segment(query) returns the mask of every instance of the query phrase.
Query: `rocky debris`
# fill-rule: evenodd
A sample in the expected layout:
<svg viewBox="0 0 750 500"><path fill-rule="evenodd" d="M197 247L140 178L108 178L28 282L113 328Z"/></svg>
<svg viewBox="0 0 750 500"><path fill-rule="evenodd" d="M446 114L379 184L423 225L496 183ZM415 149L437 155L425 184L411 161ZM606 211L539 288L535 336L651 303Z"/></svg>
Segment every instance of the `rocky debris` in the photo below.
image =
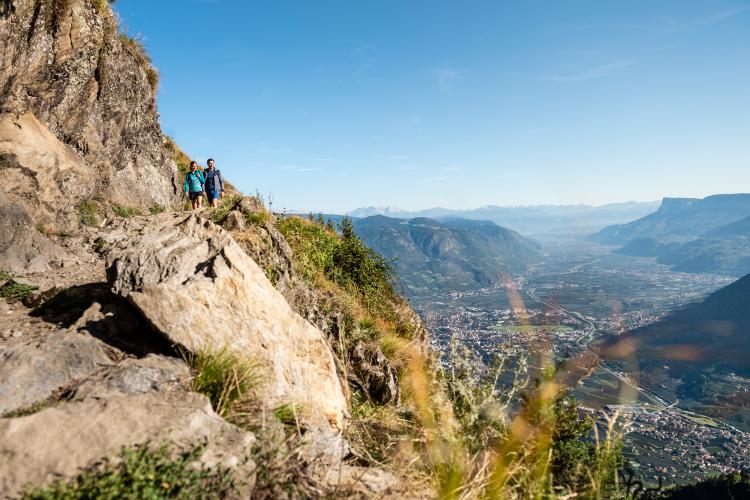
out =
<svg viewBox="0 0 750 500"><path fill-rule="evenodd" d="M118 204L149 207L155 205L168 206L177 200L178 189L177 168L166 147L155 110L155 72L136 44L118 34L116 19L105 2L103 10L88 0L70 0L63 2L32 0L12 0L13 7L0 17L0 147L0 171L7 185L14 186L7 194L11 201L23 204L36 221L68 232L76 223L75 206L96 196Z"/></svg>
<svg viewBox="0 0 750 500"><path fill-rule="evenodd" d="M0 348L0 415L23 409L48 398L57 390L112 364L101 342L87 335L77 334L58 330L37 341ZM21 330L15 330L11 336L16 337Z"/></svg>
<svg viewBox="0 0 750 500"><path fill-rule="evenodd" d="M76 259L71 253L55 244L37 231L31 217L25 208L20 204L9 202L4 194L0 191L0 269L16 274L23 273L44 272L50 269L50 265L61 266L74 263ZM2 159L0 153L0 164Z"/></svg>
<svg viewBox="0 0 750 500"><path fill-rule="evenodd" d="M170 442L179 447L193 447L206 441L207 446L200 460L206 466L231 468L238 478L252 482L254 464L250 458L255 436L226 422L214 413L207 398L199 394L180 391L169 392L129 394L98 399L91 398L50 407L24 417L0 419L0 491L11 498L17 495L29 484L39 486L60 478L72 478L87 466L105 457L114 456L124 447L149 442L156 446ZM96 389L92 394L101 394Z"/></svg>
<svg viewBox="0 0 750 500"><path fill-rule="evenodd" d="M350 381L361 388L362 392L378 404L398 403L400 392L398 384L397 373L383 353L379 345L368 342L357 342L350 351L349 358L354 370L349 375Z"/></svg>
<svg viewBox="0 0 750 500"><path fill-rule="evenodd" d="M259 398L267 408L273 409L281 405L293 405L301 410L301 420L307 427L328 430L342 429L346 403L330 349L322 333L293 311L258 266L223 229L195 215L165 215L145 219L131 218L121 233L107 236L111 245L107 256L108 274L113 290L136 306L154 327L172 342L193 352L227 349L259 365L263 380L256 389Z"/></svg>
<svg viewBox="0 0 750 500"><path fill-rule="evenodd" d="M153 393L162 393L180 388L185 389L188 385L190 377L190 371L188 367L181 359L152 354L140 359L128 358L107 371L101 376L91 380L86 380L68 391L67 399L77 401L94 398L99 399L111 398L117 395L131 395Z"/></svg>

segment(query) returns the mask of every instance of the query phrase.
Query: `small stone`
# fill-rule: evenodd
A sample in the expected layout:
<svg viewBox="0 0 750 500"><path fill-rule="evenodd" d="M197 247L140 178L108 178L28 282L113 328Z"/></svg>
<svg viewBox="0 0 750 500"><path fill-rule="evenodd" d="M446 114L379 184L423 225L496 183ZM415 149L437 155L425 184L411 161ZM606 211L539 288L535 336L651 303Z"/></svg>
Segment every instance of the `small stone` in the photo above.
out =
<svg viewBox="0 0 750 500"><path fill-rule="evenodd" d="M23 336L23 332L19 330L17 330L13 332L12 337L17 338Z"/></svg>

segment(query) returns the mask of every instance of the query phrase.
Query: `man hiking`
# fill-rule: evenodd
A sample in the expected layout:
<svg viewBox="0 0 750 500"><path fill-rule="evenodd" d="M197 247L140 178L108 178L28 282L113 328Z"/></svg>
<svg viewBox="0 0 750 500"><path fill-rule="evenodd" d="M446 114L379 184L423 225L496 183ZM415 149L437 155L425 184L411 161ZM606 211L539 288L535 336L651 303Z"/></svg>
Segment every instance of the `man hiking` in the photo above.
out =
<svg viewBox="0 0 750 500"><path fill-rule="evenodd" d="M214 167L214 158L209 158L207 162L208 168L204 173L205 175L205 187L207 199L211 207L215 207L218 206L218 201L220 197L223 197L224 191L223 181L219 170Z"/></svg>
<svg viewBox="0 0 750 500"><path fill-rule="evenodd" d="M190 199L193 209L198 209L202 208L202 201L204 194L204 189L205 179L203 173L197 169L197 162L191 160L189 170L190 171L186 174L184 184L184 192Z"/></svg>

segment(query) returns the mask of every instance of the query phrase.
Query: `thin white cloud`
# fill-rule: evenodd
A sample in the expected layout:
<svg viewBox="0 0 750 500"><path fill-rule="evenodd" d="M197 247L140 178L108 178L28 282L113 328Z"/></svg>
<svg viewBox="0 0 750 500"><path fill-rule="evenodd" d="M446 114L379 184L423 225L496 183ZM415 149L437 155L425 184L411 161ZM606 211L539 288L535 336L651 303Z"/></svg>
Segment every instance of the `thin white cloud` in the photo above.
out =
<svg viewBox="0 0 750 500"><path fill-rule="evenodd" d="M733 8L727 9L720 11L714 13L696 21L695 24L698 25L707 25L716 24L740 14L748 10L748 7L742 6Z"/></svg>
<svg viewBox="0 0 750 500"><path fill-rule="evenodd" d="M447 173L464 171L465 167L458 165L454 166L443 167L440 171Z"/></svg>
<svg viewBox="0 0 750 500"><path fill-rule="evenodd" d="M402 161L408 159L408 156L401 154L393 154L386 156L387 159L393 161Z"/></svg>
<svg viewBox="0 0 750 500"><path fill-rule="evenodd" d="M588 70L579 73L565 74L556 74L543 77L541 80L553 82L572 82L588 80L606 77L612 74L635 64L635 61L617 61L588 69Z"/></svg>
<svg viewBox="0 0 750 500"><path fill-rule="evenodd" d="M296 167L292 169L294 172L299 173L313 172L325 170L321 167Z"/></svg>
<svg viewBox="0 0 750 500"><path fill-rule="evenodd" d="M435 72L436 83L440 92L446 94L452 93L456 82L461 78L462 71L449 68L443 68Z"/></svg>

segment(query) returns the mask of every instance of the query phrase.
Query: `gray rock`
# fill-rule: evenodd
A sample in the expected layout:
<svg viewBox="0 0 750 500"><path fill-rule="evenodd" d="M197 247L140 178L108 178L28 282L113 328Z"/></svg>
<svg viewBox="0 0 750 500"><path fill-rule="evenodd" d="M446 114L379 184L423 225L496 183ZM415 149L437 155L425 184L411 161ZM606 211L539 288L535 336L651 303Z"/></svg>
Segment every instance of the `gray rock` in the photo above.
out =
<svg viewBox="0 0 750 500"><path fill-rule="evenodd" d="M112 364L102 347L101 342L87 335L60 332L55 330L38 342L16 345L0 351L0 415L25 408L48 398L57 390Z"/></svg>
<svg viewBox="0 0 750 500"><path fill-rule="evenodd" d="M107 257L109 278L114 292L126 298L139 309L152 325L172 342L193 352L227 350L257 365L261 382L256 389L257 397L269 410L288 403L301 409L301 420L308 427L331 431L343 428L346 402L330 349L322 333L291 310L285 299L273 286L259 267L237 244L228 233L216 225L195 215L164 215L146 220L133 220L123 228L124 234L108 236L111 246Z"/></svg>
<svg viewBox="0 0 750 500"><path fill-rule="evenodd" d="M397 373L383 352L379 345L369 342L357 342L350 351L350 361L354 371L349 374L353 382L360 387L365 394L375 402L380 404L397 403L400 395Z"/></svg>
<svg viewBox="0 0 750 500"><path fill-rule="evenodd" d="M72 389L69 399L74 400L82 400L94 398L101 399L111 398L118 395L130 395L163 392L187 387L190 376L190 370L182 360L153 354L140 359L128 358L106 372L103 376L86 380L78 386Z"/></svg>
<svg viewBox="0 0 750 500"><path fill-rule="evenodd" d="M236 210L232 210L226 217L222 225L226 230L243 230L246 225L246 219L240 211Z"/></svg>
<svg viewBox="0 0 750 500"><path fill-rule="evenodd" d="M2 192L0 192L0 268L15 274L41 272L47 271L51 264L59 266L65 261L75 261L75 257L68 251L58 246L42 235L35 229L32 218L22 205L10 202Z"/></svg>
<svg viewBox="0 0 750 500"><path fill-rule="evenodd" d="M253 435L226 422L214 413L207 398L195 393L174 391L165 393L152 393L128 395L103 399L91 399L54 406L24 417L0 420L0 491L10 497L18 495L28 483L39 486L60 478L67 479L75 476L85 467L106 457L115 456L123 447L148 442L155 446L170 442L179 447L191 447L207 440L207 447L200 460L205 466L229 468L240 478L252 481L254 463L249 459L255 439Z"/></svg>

